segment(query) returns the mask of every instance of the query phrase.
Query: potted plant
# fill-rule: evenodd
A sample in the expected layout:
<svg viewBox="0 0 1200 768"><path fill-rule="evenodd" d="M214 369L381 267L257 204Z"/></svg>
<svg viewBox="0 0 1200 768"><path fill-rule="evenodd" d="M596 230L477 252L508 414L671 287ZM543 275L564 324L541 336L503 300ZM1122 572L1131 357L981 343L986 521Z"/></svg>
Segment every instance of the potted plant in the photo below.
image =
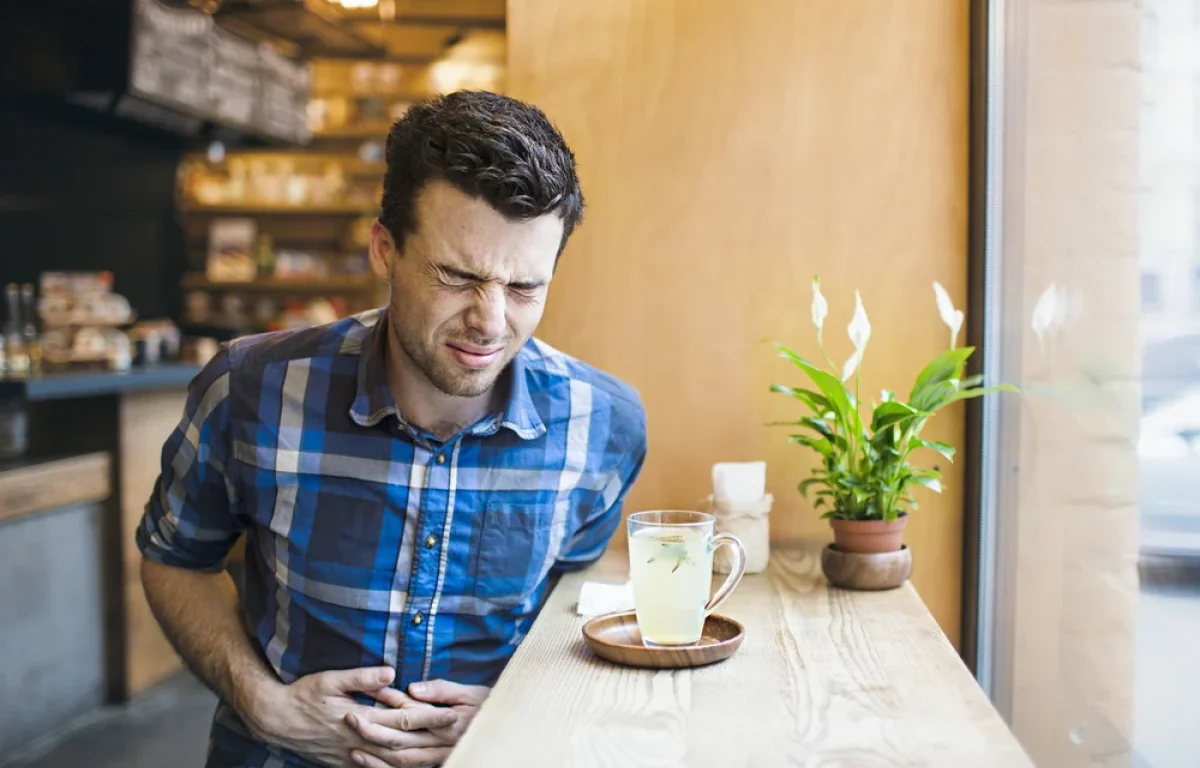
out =
<svg viewBox="0 0 1200 768"><path fill-rule="evenodd" d="M918 486L941 492L941 473L935 468L915 467L911 461L917 451L930 451L952 461L956 450L950 444L922 439L921 432L933 414L953 403L1000 390L1017 391L1011 385L982 386L982 376L964 376L964 368L975 348L956 346L963 318L940 283L934 283L936 306L949 331L950 347L921 370L905 400L886 388L868 411L862 408L859 393L860 372L871 328L860 294L856 291L856 308L847 330L855 351L839 369L823 348L822 331L829 307L814 276L811 312L822 364L811 362L783 345L775 345L780 354L805 374L811 387L772 386L771 390L798 400L805 414L798 420L782 423L799 429L789 440L817 453L821 462L797 488L832 525L834 536L833 552L840 557L903 552L911 570L911 557L903 543L903 532L910 513L919 507L911 492Z"/></svg>

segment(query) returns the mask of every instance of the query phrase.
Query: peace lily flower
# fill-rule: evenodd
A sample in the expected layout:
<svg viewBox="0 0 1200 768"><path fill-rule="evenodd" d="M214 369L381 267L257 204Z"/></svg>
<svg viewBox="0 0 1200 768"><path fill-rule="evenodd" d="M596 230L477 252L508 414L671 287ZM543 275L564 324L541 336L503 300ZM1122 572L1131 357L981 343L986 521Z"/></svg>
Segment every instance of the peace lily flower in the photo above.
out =
<svg viewBox="0 0 1200 768"><path fill-rule="evenodd" d="M958 334L964 321L964 312L956 309L948 293L940 283L935 281L933 285L938 312L943 322L947 325L951 332L950 348L955 348Z"/></svg>
<svg viewBox="0 0 1200 768"><path fill-rule="evenodd" d="M819 334L823 327L823 323L828 313L828 302L822 294L819 285L819 276L814 276L812 283L813 298L811 305L811 312L812 320Z"/></svg>
<svg viewBox="0 0 1200 768"><path fill-rule="evenodd" d="M860 293L856 290L855 294L856 300L856 309L848 328L848 335L854 347L854 352L843 367L841 381L845 382L855 371L861 362L865 348L871 332L870 324L862 302Z"/></svg>

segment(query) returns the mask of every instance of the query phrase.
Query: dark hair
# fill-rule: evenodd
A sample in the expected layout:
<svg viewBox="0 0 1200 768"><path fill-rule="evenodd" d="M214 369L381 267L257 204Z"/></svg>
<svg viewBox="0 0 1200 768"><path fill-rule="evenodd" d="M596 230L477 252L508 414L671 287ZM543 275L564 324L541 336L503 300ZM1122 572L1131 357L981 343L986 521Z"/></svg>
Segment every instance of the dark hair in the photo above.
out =
<svg viewBox="0 0 1200 768"><path fill-rule="evenodd" d="M432 179L443 179L467 194L482 199L506 217L528 219L555 212L565 225L559 254L582 217L584 205L571 149L540 109L511 98L482 91L459 91L414 105L391 127L386 146L386 163L380 221L391 232L399 250L405 237L416 230L415 204L418 193Z"/></svg>

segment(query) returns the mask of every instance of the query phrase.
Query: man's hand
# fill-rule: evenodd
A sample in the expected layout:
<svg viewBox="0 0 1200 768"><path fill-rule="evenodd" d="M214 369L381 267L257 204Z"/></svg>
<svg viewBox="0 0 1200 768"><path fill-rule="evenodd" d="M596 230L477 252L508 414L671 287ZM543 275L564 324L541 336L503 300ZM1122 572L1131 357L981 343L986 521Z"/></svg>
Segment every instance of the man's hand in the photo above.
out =
<svg viewBox="0 0 1200 768"><path fill-rule="evenodd" d="M372 743L370 748L353 750L352 757L355 763L366 768L388 768L392 766L438 765L449 757L452 747L458 742L490 692L489 687L465 685L442 680L410 684L407 695L394 689L384 687L368 694L392 709L373 709L365 717L347 716L347 722L363 740ZM445 726L421 725L429 732L399 734L387 723L426 723L429 711L455 714L455 721ZM411 739L418 736L427 736L437 740L438 745L427 749L406 748L398 735ZM430 759L428 763L397 762L415 757Z"/></svg>
<svg viewBox="0 0 1200 768"><path fill-rule="evenodd" d="M452 729L459 716L454 710L423 705L395 714L389 720L374 713L392 714L393 710L379 710L358 704L351 696L357 691L379 698L394 679L394 670L382 667L316 673L264 693L247 712L247 722L254 736L317 763L338 768L365 764L354 762L350 752L372 746L347 726L351 723L378 722L386 726L390 737L397 747L388 761L379 765L400 767L435 765L443 759L435 749L443 743L427 729Z"/></svg>

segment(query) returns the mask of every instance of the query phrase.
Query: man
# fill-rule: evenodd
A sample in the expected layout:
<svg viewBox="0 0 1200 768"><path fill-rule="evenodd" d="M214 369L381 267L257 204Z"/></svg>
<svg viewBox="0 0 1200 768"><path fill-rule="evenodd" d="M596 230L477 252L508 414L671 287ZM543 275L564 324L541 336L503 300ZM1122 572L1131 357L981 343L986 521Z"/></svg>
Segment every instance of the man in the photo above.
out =
<svg viewBox="0 0 1200 768"><path fill-rule="evenodd" d="M557 574L597 560L620 521L622 500L639 472L646 452L645 415L636 393L626 385L531 338L541 316L557 259L584 209L572 153L540 110L492 93L458 93L415 107L390 131L381 218L371 228L370 258L374 273L390 282L390 306L322 327L248 338L225 345L192 384L184 417L163 448L162 471L137 535L146 597L165 632L188 665L220 695L206 764L213 768L326 765L397 766L437 765L445 760L533 621ZM247 534L243 603L237 604L221 564L241 533Z"/></svg>

